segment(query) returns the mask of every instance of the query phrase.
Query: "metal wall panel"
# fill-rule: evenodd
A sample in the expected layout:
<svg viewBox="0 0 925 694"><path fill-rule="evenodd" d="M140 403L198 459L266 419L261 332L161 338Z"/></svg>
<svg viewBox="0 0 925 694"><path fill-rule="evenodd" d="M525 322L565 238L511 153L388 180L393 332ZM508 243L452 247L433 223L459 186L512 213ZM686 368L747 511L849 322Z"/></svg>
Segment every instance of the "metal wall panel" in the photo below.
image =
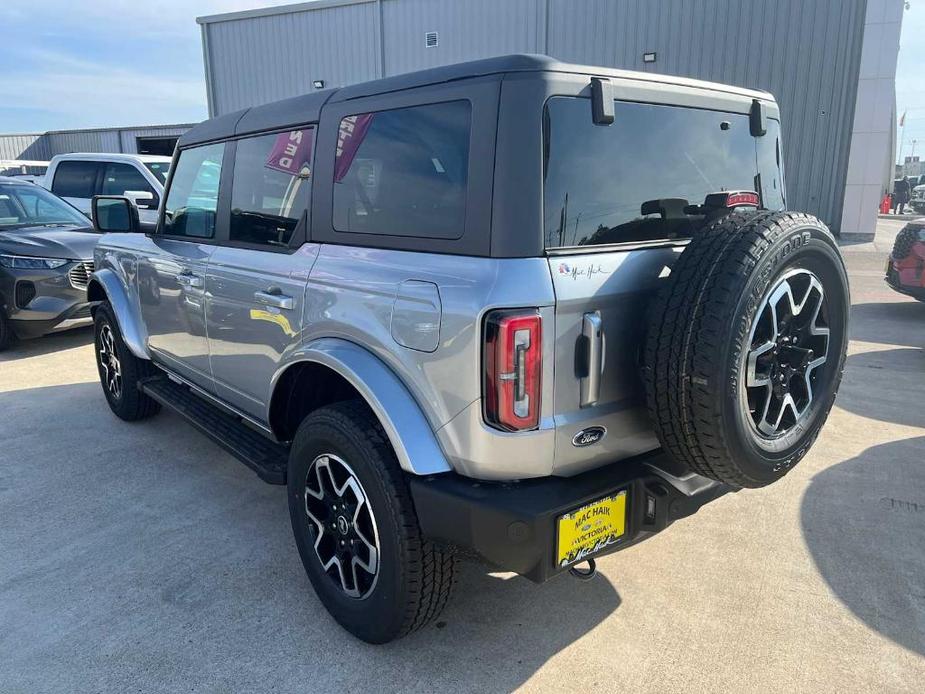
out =
<svg viewBox="0 0 925 694"><path fill-rule="evenodd" d="M190 126L179 126L175 127L158 127L136 128L119 130L118 134L121 144L120 152L136 154L138 150L136 137L168 137L175 136L179 137L189 130Z"/></svg>
<svg viewBox="0 0 925 694"><path fill-rule="evenodd" d="M838 229L841 215L867 0L559 0L345 0L339 5L313 9L303 4L289 14L283 8L202 19L213 115L310 91L312 79L324 79L327 86L336 86L448 63L515 52L543 52L566 61L680 75L771 91L781 105L790 208L808 210ZM426 49L424 35L437 30L439 46ZM643 63L643 52L656 52L656 63Z"/></svg>
<svg viewBox="0 0 925 694"><path fill-rule="evenodd" d="M49 159L49 150L42 134L16 134L12 135L0 135L0 159L18 159L42 161Z"/></svg>
<svg viewBox="0 0 925 694"><path fill-rule="evenodd" d="M18 135L0 135L0 159L17 159L48 160L55 155L79 152L114 153L137 153L137 137L157 137L180 136L193 126L182 124L166 126L145 126L134 128L95 129L64 131L54 131L40 134Z"/></svg>
<svg viewBox="0 0 925 694"><path fill-rule="evenodd" d="M512 53L543 53L545 43L545 0L414 0L382 0L382 23L385 75L389 76L430 67ZM426 48L425 33L434 31L438 33L438 47Z"/></svg>
<svg viewBox="0 0 925 694"><path fill-rule="evenodd" d="M549 0L548 53L562 60L686 76L771 91L781 106L789 207L814 213L834 227L839 227L851 135L854 102L863 33L866 0L690 0ZM656 52L656 63L643 63L643 53Z"/></svg>
<svg viewBox="0 0 925 694"><path fill-rule="evenodd" d="M379 10L376 1L356 4L204 24L208 65L211 78L212 114L216 115L312 91L312 80L324 80L326 88L371 80L380 75Z"/></svg>

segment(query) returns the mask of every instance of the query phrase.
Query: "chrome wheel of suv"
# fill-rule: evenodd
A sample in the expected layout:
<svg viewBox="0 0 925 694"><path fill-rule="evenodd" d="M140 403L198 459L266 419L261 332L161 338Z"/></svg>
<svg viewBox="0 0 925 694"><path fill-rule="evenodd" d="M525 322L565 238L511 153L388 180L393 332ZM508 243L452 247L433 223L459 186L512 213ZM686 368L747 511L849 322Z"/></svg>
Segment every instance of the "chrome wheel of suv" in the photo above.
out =
<svg viewBox="0 0 925 694"><path fill-rule="evenodd" d="M114 338L111 326L107 323L101 327L98 351L99 364L102 372L104 385L113 398L120 399L122 395L122 375L121 364L115 346Z"/></svg>
<svg viewBox="0 0 925 694"><path fill-rule="evenodd" d="M825 291L818 277L808 270L795 269L783 275L774 286L758 310L750 333L749 350L744 363L745 398L752 421L760 435L770 438L784 435L800 423L809 411L814 395L815 371L827 361L829 340Z"/></svg>
<svg viewBox="0 0 925 694"><path fill-rule="evenodd" d="M316 457L309 467L305 483L305 511L313 524L314 550L323 570L348 597L364 599L375 587L379 572L380 554L378 531L369 500L357 476L345 461L333 454L324 454Z"/></svg>

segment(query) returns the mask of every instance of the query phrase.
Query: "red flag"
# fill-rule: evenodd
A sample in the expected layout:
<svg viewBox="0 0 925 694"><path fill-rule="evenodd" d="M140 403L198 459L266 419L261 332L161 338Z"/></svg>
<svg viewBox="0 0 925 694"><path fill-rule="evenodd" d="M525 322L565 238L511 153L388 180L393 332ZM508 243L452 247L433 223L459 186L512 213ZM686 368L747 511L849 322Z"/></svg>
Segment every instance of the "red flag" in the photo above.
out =
<svg viewBox="0 0 925 694"><path fill-rule="evenodd" d="M346 117L341 121L338 134L334 178L335 182L341 182L348 171L359 148L362 143L372 121L374 114L369 113Z"/></svg>

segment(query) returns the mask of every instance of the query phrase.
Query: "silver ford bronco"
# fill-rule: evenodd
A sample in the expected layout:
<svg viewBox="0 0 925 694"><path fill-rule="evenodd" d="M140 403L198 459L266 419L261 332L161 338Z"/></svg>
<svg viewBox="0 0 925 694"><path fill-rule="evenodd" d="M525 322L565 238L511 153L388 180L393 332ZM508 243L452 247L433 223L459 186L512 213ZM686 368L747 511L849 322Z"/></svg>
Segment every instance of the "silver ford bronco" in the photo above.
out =
<svg viewBox="0 0 925 694"><path fill-rule="evenodd" d="M457 556L467 555L540 583L562 572L593 575L595 558L642 541L728 492L778 481L806 454L828 415L842 374L847 340L848 285L838 247L824 224L805 214L786 211L779 110L771 94L673 77L564 64L543 56L516 55L449 66L311 94L224 115L195 126L178 143L157 225L143 228L129 199L101 196L92 201L95 225L108 234L98 246L88 295L94 306L98 368L105 396L117 417L138 421L168 406L272 484L286 484L295 543L318 597L338 622L360 639L381 644L434 620L448 600Z"/></svg>

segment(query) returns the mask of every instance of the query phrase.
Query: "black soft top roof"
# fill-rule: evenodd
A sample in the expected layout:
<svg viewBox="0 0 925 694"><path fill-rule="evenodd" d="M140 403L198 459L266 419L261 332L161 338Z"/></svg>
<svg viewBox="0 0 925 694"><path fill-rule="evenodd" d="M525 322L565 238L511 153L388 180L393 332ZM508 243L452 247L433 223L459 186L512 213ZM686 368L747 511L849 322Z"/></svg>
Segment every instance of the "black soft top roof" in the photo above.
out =
<svg viewBox="0 0 925 694"><path fill-rule="evenodd" d="M599 67L564 63L545 55L527 54L513 54L426 69L339 88L323 90L230 113L203 122L195 126L179 139L178 146L182 147L277 128L318 121L323 106L329 101L333 103L397 91L469 78L515 72L561 72L605 76L699 87L773 101L773 97L767 93L684 78Z"/></svg>

